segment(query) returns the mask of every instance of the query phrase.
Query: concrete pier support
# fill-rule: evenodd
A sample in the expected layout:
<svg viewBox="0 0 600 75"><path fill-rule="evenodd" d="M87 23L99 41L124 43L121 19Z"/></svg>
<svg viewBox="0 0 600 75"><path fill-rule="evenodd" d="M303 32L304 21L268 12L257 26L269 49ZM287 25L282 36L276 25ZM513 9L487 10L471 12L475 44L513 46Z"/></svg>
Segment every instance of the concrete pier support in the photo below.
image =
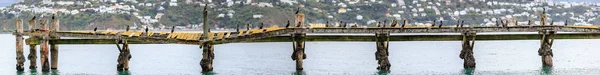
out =
<svg viewBox="0 0 600 75"><path fill-rule="evenodd" d="M129 61L132 57L130 53L130 49L129 49L127 40L122 40L124 41L120 41L120 44L121 42L123 47L121 48L119 48L120 53L119 54L117 61L118 62L117 66L117 70L119 71L128 70L129 68ZM118 44L117 45L118 47Z"/></svg>
<svg viewBox="0 0 600 75"><path fill-rule="evenodd" d="M296 70L303 70L303 59L306 59L307 55L306 57L305 50L305 41L306 33L294 33L293 35L292 33L293 40L293 44L294 50L291 57L294 60L296 60Z"/></svg>
<svg viewBox="0 0 600 75"><path fill-rule="evenodd" d="M552 67L553 65L552 59L553 55L552 50L552 45L554 41L554 37L556 36L556 31L552 30L548 30L544 29L546 30L541 30L539 33L542 37L540 41L541 41L541 46L539 50L538 51L538 55L542 57L542 63L544 67Z"/></svg>
<svg viewBox="0 0 600 75"><path fill-rule="evenodd" d="M389 52L389 40L390 34L388 33L376 33L376 39L377 51L375 52L375 56L379 66L377 68L378 70L385 71L389 72L390 70L391 65L389 59L388 60Z"/></svg>
<svg viewBox="0 0 600 75"><path fill-rule="evenodd" d="M23 52L23 43L24 45L23 41L24 37L23 39L23 25L22 20L17 20L15 28L16 30L14 34L12 34L16 36L16 61L17 59L16 70L19 71L24 71L24 66L25 58Z"/></svg>
<svg viewBox="0 0 600 75"><path fill-rule="evenodd" d="M41 70L46 72L50 70L50 65L48 60L49 50L49 42L50 36L49 38L50 31L47 29L49 29L47 23L48 25L48 21L46 20L41 20L40 23L40 28L41 26L40 30L42 31L42 36L41 34L42 40L42 41L40 45L40 56L41 54L40 59L42 68L43 69Z"/></svg>
<svg viewBox="0 0 600 75"><path fill-rule="evenodd" d="M475 68L476 65L474 56L473 55L473 48L475 43L476 33L477 32L471 31L466 31L462 33L463 40L462 43L462 49L460 54L459 57L464 60L464 65L463 63L464 68Z"/></svg>
<svg viewBox="0 0 600 75"><path fill-rule="evenodd" d="M209 72L213 70L213 66L212 66L214 58L214 47L212 43L213 42L205 42L207 43L203 44L202 49L203 47L203 57L200 63L202 70L202 72Z"/></svg>

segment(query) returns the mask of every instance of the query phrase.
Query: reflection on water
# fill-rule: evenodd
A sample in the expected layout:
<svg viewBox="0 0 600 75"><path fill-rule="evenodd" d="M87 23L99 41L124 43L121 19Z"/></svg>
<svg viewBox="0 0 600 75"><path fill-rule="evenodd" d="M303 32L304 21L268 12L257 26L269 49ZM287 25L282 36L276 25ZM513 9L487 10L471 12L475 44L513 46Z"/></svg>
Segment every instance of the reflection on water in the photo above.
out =
<svg viewBox="0 0 600 75"><path fill-rule="evenodd" d="M120 71L116 72L119 74L117 75L131 75L131 73L129 71L125 70L124 71Z"/></svg>
<svg viewBox="0 0 600 75"><path fill-rule="evenodd" d="M543 69L541 71L543 72L539 72L543 75L551 75L552 73L552 67L544 67L540 68Z"/></svg>
<svg viewBox="0 0 600 75"><path fill-rule="evenodd" d="M210 72L202 72L202 75L213 75L218 74L212 71L208 71Z"/></svg>
<svg viewBox="0 0 600 75"><path fill-rule="evenodd" d="M296 70L293 74L294 75L306 75L304 71L300 70Z"/></svg>
<svg viewBox="0 0 600 75"><path fill-rule="evenodd" d="M390 72L389 71L379 70L377 73L377 75L388 75Z"/></svg>
<svg viewBox="0 0 600 75"><path fill-rule="evenodd" d="M469 75L473 75L473 73L475 70L475 68L465 68L462 70L462 74Z"/></svg>

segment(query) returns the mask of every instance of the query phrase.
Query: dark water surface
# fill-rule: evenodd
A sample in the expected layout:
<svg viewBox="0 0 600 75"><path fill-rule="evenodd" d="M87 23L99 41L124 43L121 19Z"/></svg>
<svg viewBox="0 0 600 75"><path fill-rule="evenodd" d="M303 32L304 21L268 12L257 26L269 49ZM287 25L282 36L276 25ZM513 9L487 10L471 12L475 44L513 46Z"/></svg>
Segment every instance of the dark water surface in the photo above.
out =
<svg viewBox="0 0 600 75"><path fill-rule="evenodd" d="M600 74L600 40L594 39L575 39L571 40L556 40L553 48L554 54L554 68L542 68L541 57L537 55L537 51L540 45L538 40L515 40L493 41L476 41L475 48L476 68L472 70L466 70L462 68L463 61L458 57L461 47L461 41L407 41L391 42L390 53L390 59L392 66L390 74L449 74L453 75L460 74L517 74L521 75L552 74L562 75L567 74L571 75L588 74ZM375 42L307 42L306 53L308 57L304 62L304 71L295 71L295 62L291 60L292 42L270 42L268 43L240 43L217 45L215 47L215 52L214 71L210 74L263 75L287 75L300 73L310 75L339 74L362 75L381 74L376 70L375 49ZM132 55L129 72L120 72L116 71L118 51L114 44L105 44L101 45L59 45L59 69L45 74L95 74L105 75L124 74L151 74L155 75L174 74L178 75L183 74L188 74L195 75L202 74L199 64L202 52L198 46L192 45L166 44L153 44L131 45ZM15 45L14 36L7 34L0 34L0 38L3 40L0 44L0 74L4 75L25 74L43 74L39 68L35 71L27 69L23 72L17 72L15 69ZM27 45L24 50L26 57L29 53ZM25 61L25 66L28 68L29 61Z"/></svg>

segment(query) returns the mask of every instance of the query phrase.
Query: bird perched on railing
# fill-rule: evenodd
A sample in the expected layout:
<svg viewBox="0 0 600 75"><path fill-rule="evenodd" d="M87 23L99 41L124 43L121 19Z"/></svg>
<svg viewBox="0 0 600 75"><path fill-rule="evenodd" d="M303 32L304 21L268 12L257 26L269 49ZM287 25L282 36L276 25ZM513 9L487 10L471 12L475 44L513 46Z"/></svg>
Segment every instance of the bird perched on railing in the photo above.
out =
<svg viewBox="0 0 600 75"><path fill-rule="evenodd" d="M298 14L300 11L300 7L297 7L295 14Z"/></svg>

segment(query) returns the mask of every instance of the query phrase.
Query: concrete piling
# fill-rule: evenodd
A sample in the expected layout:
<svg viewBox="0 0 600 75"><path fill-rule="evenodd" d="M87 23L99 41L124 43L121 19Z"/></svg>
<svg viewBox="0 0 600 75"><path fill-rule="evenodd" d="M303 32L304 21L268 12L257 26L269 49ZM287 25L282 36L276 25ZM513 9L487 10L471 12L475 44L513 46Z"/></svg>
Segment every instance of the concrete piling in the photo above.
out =
<svg viewBox="0 0 600 75"><path fill-rule="evenodd" d="M554 41L554 37L556 36L556 31L552 30L551 30L546 29L542 30L538 33L543 37L539 40L541 41L541 46L539 50L538 51L538 55L542 57L542 65L545 67L552 67L553 65L552 59L553 55L552 49L551 48Z"/></svg>
<svg viewBox="0 0 600 75"><path fill-rule="evenodd" d="M203 56L201 62L200 60L201 69L202 67L202 72L208 72L213 71L213 66L212 66L214 58L214 47L212 43L213 42L205 42L202 47L203 49L203 54L202 54Z"/></svg>
<svg viewBox="0 0 600 75"><path fill-rule="evenodd" d="M15 28L16 29L14 34L12 34L16 36L16 61L17 59L16 70L19 71L24 71L24 66L25 58L23 52L23 24L22 20L17 20Z"/></svg>
<svg viewBox="0 0 600 75"><path fill-rule="evenodd" d="M291 57L294 60L296 60L296 70L303 70L303 59L306 59L306 55L304 49L305 51L305 40L306 34L304 33L294 33L293 35L292 33L293 40L293 44L294 50Z"/></svg>
<svg viewBox="0 0 600 75"><path fill-rule="evenodd" d="M389 59L388 60L389 52L389 40L390 34L388 33L376 33L376 39L377 51L375 52L375 56L378 63L378 65L377 69L383 71L388 71L389 73L391 65Z"/></svg>
<svg viewBox="0 0 600 75"><path fill-rule="evenodd" d="M463 40L462 43L462 49L460 54L459 57L464 60L464 65L463 63L464 68L475 68L476 65L474 56L473 55L473 49L475 41L476 36L476 32L472 31L466 31L462 33Z"/></svg>

